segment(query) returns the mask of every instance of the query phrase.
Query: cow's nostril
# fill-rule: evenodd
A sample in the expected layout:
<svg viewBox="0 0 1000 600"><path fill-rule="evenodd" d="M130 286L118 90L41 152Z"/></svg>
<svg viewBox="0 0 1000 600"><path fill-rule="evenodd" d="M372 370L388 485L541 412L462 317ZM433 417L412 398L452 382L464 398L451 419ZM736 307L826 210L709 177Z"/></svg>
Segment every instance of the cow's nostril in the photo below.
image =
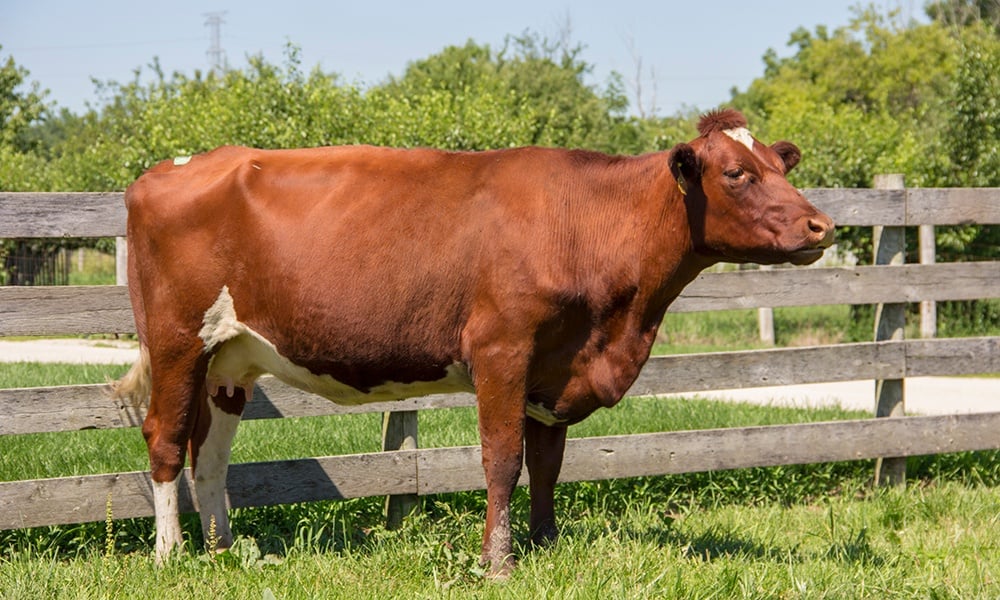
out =
<svg viewBox="0 0 1000 600"><path fill-rule="evenodd" d="M825 233L827 229L826 224L818 220L814 219L810 219L808 223L809 227L811 231L818 234Z"/></svg>

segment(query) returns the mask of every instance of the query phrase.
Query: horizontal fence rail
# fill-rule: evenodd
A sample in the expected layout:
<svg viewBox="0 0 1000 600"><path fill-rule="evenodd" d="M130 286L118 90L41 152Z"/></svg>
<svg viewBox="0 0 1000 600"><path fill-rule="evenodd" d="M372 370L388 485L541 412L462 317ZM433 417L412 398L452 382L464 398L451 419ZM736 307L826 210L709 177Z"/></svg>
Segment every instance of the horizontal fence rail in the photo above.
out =
<svg viewBox="0 0 1000 600"><path fill-rule="evenodd" d="M996 448L1000 413L876 419L569 439L559 482L568 482L756 467L870 459L885 455L899 457ZM479 446L435 448L254 463L231 465L227 485L232 508L384 495L415 494L423 495L485 489ZM147 471L14 482L0 482L0 529L4 529L105 520L109 494L115 518L153 516L152 489ZM182 512L193 511L191 470L185 469L181 486ZM523 472L519 485L527 484L527 474Z"/></svg>
<svg viewBox="0 0 1000 600"><path fill-rule="evenodd" d="M1000 412L983 414L898 418L569 439L560 482L939 453L1000 448ZM652 357L629 392L632 397L750 387L860 380L893 380L932 375L963 375L1000 372L1000 336L956 339L897 340L810 347ZM702 274L669 309L674 312L833 304L874 304L1000 298L1000 262L781 269ZM232 465L227 486L233 507L380 495L421 495L485 488L478 446L406 450ZM0 483L0 529L104 520L109 493L116 519L153 515L149 472L135 472ZM1000 189L809 189L802 192L840 225L900 227L922 225L1000 224ZM46 335L135 332L127 290L120 286L0 287L0 335ZM0 390L0 436L138 426L144 415L144 406L127 406L110 398L102 384ZM125 212L122 193L0 193L0 238L116 237L125 235ZM429 409L475 406L473 394L457 394L342 407L264 376L258 383L243 418L258 419L381 412L397 414ZM194 510L189 470L182 483L183 510Z"/></svg>
<svg viewBox="0 0 1000 600"><path fill-rule="evenodd" d="M801 190L807 198L842 226L892 226L990 224L1000 224L1000 188L911 188L899 190L852 189L844 188L813 188ZM122 192L91 193L86 192L37 193L26 192L0 192L0 238L71 237L113 237L125 235L125 207Z"/></svg>
<svg viewBox="0 0 1000 600"><path fill-rule="evenodd" d="M864 304L1000 298L1000 262L969 262L920 265L837 267L703 273L687 287L669 308L672 313L775 307L839 304ZM135 329L127 289L123 286L29 286L25 287L0 287L0 335L42 335L108 333L133 333Z"/></svg>
<svg viewBox="0 0 1000 600"><path fill-rule="evenodd" d="M651 357L626 395L634 397L729 389L876 379L888 379L937 375L965 375L1000 372L1000 337L896 341ZM139 426L145 415L145 407L128 406L110 397L106 384L28 388L0 390L0 406L4 407L5 418L0 421L0 435L130 427ZM357 405L339 405L285 384L272 377L263 377L256 384L252 401L247 404L243 416L245 420L410 411L475 406L475 396L466 393L447 394Z"/></svg>

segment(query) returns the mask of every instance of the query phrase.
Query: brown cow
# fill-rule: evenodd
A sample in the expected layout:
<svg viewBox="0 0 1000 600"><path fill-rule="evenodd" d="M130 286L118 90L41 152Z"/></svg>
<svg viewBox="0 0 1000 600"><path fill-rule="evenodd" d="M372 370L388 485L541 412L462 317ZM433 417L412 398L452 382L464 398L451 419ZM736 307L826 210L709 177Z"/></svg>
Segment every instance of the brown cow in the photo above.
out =
<svg viewBox="0 0 1000 600"><path fill-rule="evenodd" d="M143 433L148 443L156 516L156 554L162 560L182 541L177 510L178 479L189 448L203 528L213 520L221 548L232 543L224 490L232 438L257 376L269 372L290 384L344 404L461 390L475 390L488 499L482 559L494 574L507 573L513 564L509 507L524 461L530 474L530 530L534 542L556 537L553 490L561 465L567 426L619 401L647 360L658 326L669 304L700 271L717 261L809 264L832 242L833 223L784 179L801 155L792 143L761 144L752 137L741 114L727 109L702 117L699 137L667 151L629 158L543 147L457 153L426 149L404 150L361 146L271 151L229 147L156 165L128 188L129 286L143 357L115 387L119 397L150 397Z"/></svg>

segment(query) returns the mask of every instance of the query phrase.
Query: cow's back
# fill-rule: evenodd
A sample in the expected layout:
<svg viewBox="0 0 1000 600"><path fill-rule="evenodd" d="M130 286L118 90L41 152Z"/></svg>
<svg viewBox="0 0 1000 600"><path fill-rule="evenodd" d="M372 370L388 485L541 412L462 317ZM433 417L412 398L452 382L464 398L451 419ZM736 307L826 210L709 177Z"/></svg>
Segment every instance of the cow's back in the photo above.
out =
<svg viewBox="0 0 1000 600"><path fill-rule="evenodd" d="M158 297L168 290L199 318L218 301L222 288L229 290L237 318L275 346L281 354L314 372L327 372L361 386L379 382L386 372L399 371L402 379L428 379L462 358L462 331L477 302L505 301L495 296L534 286L553 277L537 272L553 254L546 246L554 204L550 187L565 185L544 175L563 166L548 163L567 160L561 151L532 149L476 153L455 153L356 146L272 151L225 147L203 155L159 163L128 189L129 235L144 264L139 275L147 302L167 302Z"/></svg>

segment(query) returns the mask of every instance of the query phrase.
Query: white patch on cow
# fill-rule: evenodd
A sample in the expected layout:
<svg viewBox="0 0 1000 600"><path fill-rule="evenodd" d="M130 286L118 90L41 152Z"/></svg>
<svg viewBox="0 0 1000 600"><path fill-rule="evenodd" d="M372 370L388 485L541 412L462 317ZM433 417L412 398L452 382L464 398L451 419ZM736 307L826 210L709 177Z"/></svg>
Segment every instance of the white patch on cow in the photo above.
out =
<svg viewBox="0 0 1000 600"><path fill-rule="evenodd" d="M152 486L155 517L156 544L155 555L157 562L161 564L167 560L171 552L182 545L183 538L179 521L178 498L178 486L180 475L172 481L163 483L152 481Z"/></svg>
<svg viewBox="0 0 1000 600"><path fill-rule="evenodd" d="M527 416L545 425L550 427L554 425L566 423L567 419L561 419L556 416L553 411L539 404L528 402L526 405L526 412Z"/></svg>
<svg viewBox="0 0 1000 600"><path fill-rule="evenodd" d="M194 474L196 495L204 536L206 543L210 540L210 531L214 515L214 535L218 548L229 548L233 540L227 513L228 505L225 490L226 479L231 451L232 441L241 417L222 410L211 397L207 402L211 420L206 439L198 450Z"/></svg>
<svg viewBox="0 0 1000 600"><path fill-rule="evenodd" d="M181 156L179 157L174 157L173 162L174 166L183 166L187 164L191 161L192 157L190 156Z"/></svg>
<svg viewBox="0 0 1000 600"><path fill-rule="evenodd" d="M486 558L493 568L501 568L508 557L513 541L508 508L504 507L498 510L496 522L493 529L490 533Z"/></svg>
<svg viewBox="0 0 1000 600"><path fill-rule="evenodd" d="M730 138L742 144L752 151L753 151L754 138L748 129L741 127L739 128L729 129L722 131Z"/></svg>
<svg viewBox="0 0 1000 600"><path fill-rule="evenodd" d="M386 382L363 392L328 375L317 375L280 354L274 344L246 325L238 320L228 288L224 286L217 300L205 313L202 328L199 334L205 345L205 352L214 353L210 361L207 378L210 393L224 387L230 396L236 386L251 390L255 379L264 373L270 373L290 385L324 397L339 404L358 404L434 394L473 391L471 376L463 363L455 363L447 367L445 376L440 380L428 382Z"/></svg>

